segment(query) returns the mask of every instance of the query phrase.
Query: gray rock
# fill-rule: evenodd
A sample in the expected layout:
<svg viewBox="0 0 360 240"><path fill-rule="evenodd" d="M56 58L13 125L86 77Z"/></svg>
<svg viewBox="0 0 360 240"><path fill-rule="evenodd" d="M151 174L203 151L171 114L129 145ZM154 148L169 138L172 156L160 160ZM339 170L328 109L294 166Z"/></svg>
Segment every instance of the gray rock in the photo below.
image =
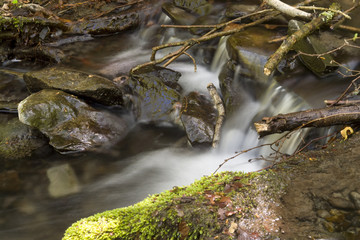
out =
<svg viewBox="0 0 360 240"><path fill-rule="evenodd" d="M57 150L62 153L67 152L75 152L95 149L101 147L114 144L118 140L122 139L127 133L128 129L124 120L109 113L96 110L74 96L58 90L53 90L47 89L33 94L21 102L18 107L19 117L20 121L26 124L37 128L50 139L50 144Z"/></svg>
<svg viewBox="0 0 360 240"><path fill-rule="evenodd" d="M328 201L333 207L343 209L355 209L355 208L354 204L350 201L344 198L338 197L331 197Z"/></svg>
<svg viewBox="0 0 360 240"><path fill-rule="evenodd" d="M172 112L174 104L179 102L181 97L180 93L181 89L180 85L177 82L181 75L181 74L172 70L160 67L149 66L142 68L131 74L131 80L129 83L130 88L134 90L134 101L136 108L136 116L139 121L160 123L158 122L173 122Z"/></svg>
<svg viewBox="0 0 360 240"><path fill-rule="evenodd" d="M359 193L355 191L351 192L350 192L349 196L350 198L354 204L356 208L356 209L360 210L360 193Z"/></svg>
<svg viewBox="0 0 360 240"><path fill-rule="evenodd" d="M71 24L69 31L73 33L86 34L104 34L115 33L120 32L129 28L137 26L139 23L139 15L136 13L132 13L128 14L124 14L124 15L100 18L90 20L80 21Z"/></svg>
<svg viewBox="0 0 360 240"><path fill-rule="evenodd" d="M265 76L263 72L263 68L269 56L278 49L278 44L271 43L267 42L272 39L277 37L277 33L272 30L267 30L263 28L254 27L246 30L239 33L234 34L228 38L227 43L227 48L230 58L238 63L241 67L241 72L242 76L247 77L256 81L264 83L268 81L269 77Z"/></svg>
<svg viewBox="0 0 360 240"><path fill-rule="evenodd" d="M6 123L0 125L0 157L7 159L18 159L32 156L38 149L46 147L48 142L46 138L36 129L26 125L20 122L18 118L14 118Z"/></svg>
<svg viewBox="0 0 360 240"><path fill-rule="evenodd" d="M181 111L181 120L185 129L187 136L188 140L192 146L203 146L207 147L211 146L213 138L215 126L216 122L217 112L213 105L211 101L203 95L195 92L190 92L183 100Z"/></svg>
<svg viewBox="0 0 360 240"><path fill-rule="evenodd" d="M0 112L11 113L17 113L17 104L22 100L28 96L29 94L26 88L26 85L22 77L23 73L14 72L7 70L1 70L0 73Z"/></svg>
<svg viewBox="0 0 360 240"><path fill-rule="evenodd" d="M176 5L175 6L186 9L187 11L196 13L202 16L208 14L211 8L211 4L209 4L207 0L175 0L172 2Z"/></svg>
<svg viewBox="0 0 360 240"><path fill-rule="evenodd" d="M37 71L29 72L24 75L24 79L30 92L36 92L45 89L57 89L79 96L87 98L106 105L123 105L123 95L121 90L110 80L97 75L76 71L70 69L52 68L47 68Z"/></svg>

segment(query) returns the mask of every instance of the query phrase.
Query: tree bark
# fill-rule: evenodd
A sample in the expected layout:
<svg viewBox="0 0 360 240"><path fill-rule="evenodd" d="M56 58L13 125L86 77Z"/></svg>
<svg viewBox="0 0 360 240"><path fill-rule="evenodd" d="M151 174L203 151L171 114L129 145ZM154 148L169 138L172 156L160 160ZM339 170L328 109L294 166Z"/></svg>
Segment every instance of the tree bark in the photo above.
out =
<svg viewBox="0 0 360 240"><path fill-rule="evenodd" d="M290 131L306 127L326 127L336 125L343 125L355 123L360 123L360 104L349 104L351 105L335 106L326 108L309 110L297 112L286 114L281 114L271 117L265 117L259 122L254 123L256 130L260 137L276 133L281 133L286 131Z"/></svg>

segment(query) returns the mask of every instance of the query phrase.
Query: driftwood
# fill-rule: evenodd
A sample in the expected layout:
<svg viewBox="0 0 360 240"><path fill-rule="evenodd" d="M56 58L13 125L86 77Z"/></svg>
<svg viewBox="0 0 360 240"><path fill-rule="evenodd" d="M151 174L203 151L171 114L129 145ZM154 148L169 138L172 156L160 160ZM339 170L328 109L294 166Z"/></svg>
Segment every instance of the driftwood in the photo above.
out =
<svg viewBox="0 0 360 240"><path fill-rule="evenodd" d="M352 104L350 105L336 106L319 109L315 109L297 112L286 114L281 114L271 117L265 117L259 122L254 123L256 131L257 131L260 137L276 133L281 133L286 131L290 131L302 128L309 127L326 127L336 125L343 125L356 123L360 123L360 104Z"/></svg>

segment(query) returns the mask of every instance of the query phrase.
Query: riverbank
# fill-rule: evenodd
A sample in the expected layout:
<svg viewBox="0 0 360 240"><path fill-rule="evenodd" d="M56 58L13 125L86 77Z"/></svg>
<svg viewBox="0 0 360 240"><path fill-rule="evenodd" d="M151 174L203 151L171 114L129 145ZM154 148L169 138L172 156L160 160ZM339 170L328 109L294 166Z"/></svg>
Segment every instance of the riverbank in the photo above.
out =
<svg viewBox="0 0 360 240"><path fill-rule="evenodd" d="M107 211L81 220L75 223L66 231L64 240L73 239L230 239L347 239L358 239L360 235L360 224L359 220L360 212L360 173L356 167L360 162L360 148L357 144L360 138L360 134L356 134L347 140L338 140L318 150L301 153L276 165L271 169L257 173L225 172L203 178L188 186L175 188L160 194L152 195L139 203L129 207Z"/></svg>

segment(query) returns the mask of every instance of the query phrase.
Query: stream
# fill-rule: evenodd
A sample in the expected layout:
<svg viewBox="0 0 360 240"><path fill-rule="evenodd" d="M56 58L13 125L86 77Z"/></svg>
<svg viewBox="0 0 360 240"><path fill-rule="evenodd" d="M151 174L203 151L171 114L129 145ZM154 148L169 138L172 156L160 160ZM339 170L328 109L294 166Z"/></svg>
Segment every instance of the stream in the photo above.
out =
<svg viewBox="0 0 360 240"><path fill-rule="evenodd" d="M23 189L14 193L0 193L0 238L18 240L41 239L61 239L67 227L81 218L106 210L128 206L140 201L149 195L179 186L187 185L203 176L212 174L223 161L237 152L276 139L272 137L260 141L252 125L254 118L321 106L324 98L334 99L347 85L338 79L331 80L331 84L320 80L310 73L306 72L287 85L287 91L274 80L269 82L260 99L249 98L243 102L241 108L226 120L221 137L220 147L216 150L183 148L176 147L177 142L186 135L177 126L167 125L157 125L132 122L133 126L127 137L105 152L83 153L64 155L54 152L46 153L43 157L19 164L18 171L22 178ZM139 31L135 31L102 38L98 38L68 46L68 50L73 56L70 61L63 64L79 70L110 76L120 75L119 69L128 69L149 59L153 42L163 43L177 40L170 38L175 33L170 29L159 39L151 39L156 28ZM218 76L228 57L225 46L225 40L221 39L210 65L199 63L195 73L192 61L185 57L168 66L174 70L179 71L182 75L179 82L186 92L197 91L207 95L206 85L212 82L219 89ZM259 149L240 156L226 163L219 171L243 171L247 172L259 170L270 163L259 160L248 161L270 153L270 149ZM21 71L25 72L31 70L17 62L4 66L0 69ZM296 138L286 144L286 152L291 153L296 149L298 142ZM63 196L52 188L63 188L70 190L70 194ZM164 14L159 21L168 22ZM115 113L118 109L107 108ZM319 88L325 89L317 95ZM298 83L300 78L306 83ZM9 119L17 115L6 116ZM339 87L334 90L334 85Z"/></svg>

